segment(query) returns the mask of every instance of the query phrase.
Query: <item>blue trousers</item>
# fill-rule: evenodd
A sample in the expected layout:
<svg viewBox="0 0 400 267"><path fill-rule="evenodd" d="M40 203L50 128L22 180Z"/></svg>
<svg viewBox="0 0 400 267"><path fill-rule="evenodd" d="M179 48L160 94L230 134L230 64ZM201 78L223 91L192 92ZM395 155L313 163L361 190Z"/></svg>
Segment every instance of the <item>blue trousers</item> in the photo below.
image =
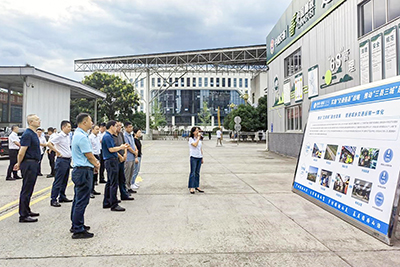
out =
<svg viewBox="0 0 400 267"><path fill-rule="evenodd" d="M107 181L105 187L103 205L103 207L109 206L109 207L113 208L118 205L117 195L118 185L118 180L119 162L117 158L112 158L114 159L109 159L105 160L105 166L107 173Z"/></svg>
<svg viewBox="0 0 400 267"><path fill-rule="evenodd" d="M93 170L92 168L84 168L74 167L72 174L72 179L75 185L74 190L74 198L72 206L71 213L72 228L75 233L85 232L84 225L84 214L87 206L89 202L91 189L92 188Z"/></svg>
<svg viewBox="0 0 400 267"><path fill-rule="evenodd" d="M22 186L20 194L19 207L19 213L21 218L25 218L28 217L31 211L29 206L31 198L37 178L39 163L38 165L39 160L36 161L32 160L25 160L21 163L20 167L23 180L22 182Z"/></svg>
<svg viewBox="0 0 400 267"><path fill-rule="evenodd" d="M67 198L65 194L66 189L68 181L70 168L71 159L69 158L57 158L55 165L55 178L52 186L51 197L51 201L57 201L57 197L59 196L59 199L62 200Z"/></svg>
<svg viewBox="0 0 400 267"><path fill-rule="evenodd" d="M190 157L190 174L189 179L188 188L195 188L199 187L200 174L200 170L201 166L202 158L200 158Z"/></svg>

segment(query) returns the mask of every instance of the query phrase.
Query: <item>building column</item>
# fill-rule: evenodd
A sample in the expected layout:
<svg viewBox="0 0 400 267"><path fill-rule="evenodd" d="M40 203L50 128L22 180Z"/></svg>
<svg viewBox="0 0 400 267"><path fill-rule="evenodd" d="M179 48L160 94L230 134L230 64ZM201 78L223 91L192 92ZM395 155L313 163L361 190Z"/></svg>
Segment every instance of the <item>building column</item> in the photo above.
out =
<svg viewBox="0 0 400 267"><path fill-rule="evenodd" d="M97 112L98 112L97 108L98 104L97 106L98 102L98 100L99 99L95 98L94 111L94 121L93 119L94 124L97 124Z"/></svg>
<svg viewBox="0 0 400 267"><path fill-rule="evenodd" d="M191 125L192 127L195 126L195 116L191 116Z"/></svg>
<svg viewBox="0 0 400 267"><path fill-rule="evenodd" d="M171 119L172 126L175 126L175 116L172 116Z"/></svg>
<svg viewBox="0 0 400 267"><path fill-rule="evenodd" d="M215 117L213 116L211 116L211 126L214 127L215 125Z"/></svg>

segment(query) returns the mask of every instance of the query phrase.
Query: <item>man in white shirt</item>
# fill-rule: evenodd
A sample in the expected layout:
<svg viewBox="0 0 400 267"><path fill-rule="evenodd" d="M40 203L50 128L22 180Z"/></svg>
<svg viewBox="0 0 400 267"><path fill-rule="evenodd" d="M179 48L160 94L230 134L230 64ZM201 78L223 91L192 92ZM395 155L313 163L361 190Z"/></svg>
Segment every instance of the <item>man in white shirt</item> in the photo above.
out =
<svg viewBox="0 0 400 267"><path fill-rule="evenodd" d="M218 142L222 147L222 133L221 128L219 128L216 133L217 135L217 142L216 146L218 146Z"/></svg>
<svg viewBox="0 0 400 267"><path fill-rule="evenodd" d="M101 146L99 130L99 126L97 125L93 125L92 128L90 136L89 134L89 139L91 143L93 152L93 154L98 161L100 162ZM100 195L100 193L96 191L95 190L95 186L97 183L98 174L97 172L93 174L93 183L91 193L91 198L94 198L94 195Z"/></svg>
<svg viewBox="0 0 400 267"><path fill-rule="evenodd" d="M67 185L69 176L71 159L72 155L70 144L70 139L69 134L71 131L71 123L65 120L61 122L61 132L57 134L51 136L47 145L51 150L55 151L57 158L55 165L55 177L52 188L50 205L54 207L61 207L60 202L73 202L65 196L65 192Z"/></svg>
<svg viewBox="0 0 400 267"><path fill-rule="evenodd" d="M41 160L39 161L38 176L43 176L43 174L41 172L41 165L44 153L44 150L45 152L47 146L47 142L43 132L43 130L42 128L38 128L36 131L37 134L39 139L41 155Z"/></svg>
<svg viewBox="0 0 400 267"><path fill-rule="evenodd" d="M9 155L10 163L7 172L6 180L11 181L11 180L22 179L22 178L17 175L17 171L13 171L13 167L17 162L17 156L21 145L20 144L20 140L18 136L18 132L19 128L16 124L11 127L11 133L8 138ZM13 173L13 177L11 177L11 172Z"/></svg>

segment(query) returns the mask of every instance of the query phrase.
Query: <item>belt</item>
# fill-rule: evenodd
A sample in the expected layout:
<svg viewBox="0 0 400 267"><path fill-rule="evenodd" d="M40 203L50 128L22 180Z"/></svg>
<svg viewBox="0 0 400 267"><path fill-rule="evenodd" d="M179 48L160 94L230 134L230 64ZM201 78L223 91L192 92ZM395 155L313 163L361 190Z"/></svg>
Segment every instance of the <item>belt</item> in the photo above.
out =
<svg viewBox="0 0 400 267"><path fill-rule="evenodd" d="M37 163L40 161L37 159L25 159L22 161L32 162L36 162Z"/></svg>
<svg viewBox="0 0 400 267"><path fill-rule="evenodd" d="M56 157L59 159L65 159L70 160L72 158L70 157Z"/></svg>
<svg viewBox="0 0 400 267"><path fill-rule="evenodd" d="M93 170L93 167L83 166L77 166L73 168L81 169L92 170Z"/></svg>
<svg viewBox="0 0 400 267"><path fill-rule="evenodd" d="M105 160L112 160L117 161L119 159L117 158L110 158Z"/></svg>

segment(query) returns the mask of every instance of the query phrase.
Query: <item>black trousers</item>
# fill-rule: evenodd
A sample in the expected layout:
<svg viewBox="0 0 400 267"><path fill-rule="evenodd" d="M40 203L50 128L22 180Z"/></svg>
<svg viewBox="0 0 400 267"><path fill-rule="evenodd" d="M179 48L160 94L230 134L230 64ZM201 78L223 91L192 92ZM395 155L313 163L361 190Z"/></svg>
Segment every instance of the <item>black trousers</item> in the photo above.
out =
<svg viewBox="0 0 400 267"><path fill-rule="evenodd" d="M11 177L11 172L13 173L13 177L16 178L17 176L17 171L13 171L13 168L14 166L17 162L17 158L19 150L15 149L11 149L10 148L9 153L10 164L8 168L7 175L6 177Z"/></svg>
<svg viewBox="0 0 400 267"><path fill-rule="evenodd" d="M104 175L105 167L105 162L103 158L103 154L101 149L100 158L100 167L99 171L100 177L99 176L100 180L100 181L104 181L105 179ZM96 178L97 180L97 175Z"/></svg>
<svg viewBox="0 0 400 267"><path fill-rule="evenodd" d="M117 206L118 204L117 196L118 186L118 178L119 166L119 162L117 158L115 158L111 159L105 160L105 165L107 172L107 182L105 186L103 205L103 207L109 207L113 208Z"/></svg>
<svg viewBox="0 0 400 267"><path fill-rule="evenodd" d="M31 198L37 178L38 173L39 161L29 160L24 160L20 166L21 171L23 180L22 181L22 186L20 194L19 209L20 218L24 218L28 217L31 211L29 206Z"/></svg>
<svg viewBox="0 0 400 267"><path fill-rule="evenodd" d="M50 166L51 168L51 172L50 174L54 176L55 176L55 159L56 153L54 151L50 151L52 152L48 153L48 157Z"/></svg>

